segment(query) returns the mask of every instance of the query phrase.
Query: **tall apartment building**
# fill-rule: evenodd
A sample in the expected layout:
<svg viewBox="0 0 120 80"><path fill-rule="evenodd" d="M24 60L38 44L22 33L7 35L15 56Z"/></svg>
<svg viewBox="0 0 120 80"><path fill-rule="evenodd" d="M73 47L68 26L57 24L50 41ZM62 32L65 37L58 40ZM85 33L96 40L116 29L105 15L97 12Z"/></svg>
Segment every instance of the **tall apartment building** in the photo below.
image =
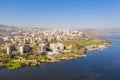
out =
<svg viewBox="0 0 120 80"><path fill-rule="evenodd" d="M45 52L46 51L46 47L45 44L39 44L38 47L38 51L41 52Z"/></svg>
<svg viewBox="0 0 120 80"><path fill-rule="evenodd" d="M50 49L54 50L52 51L56 50L60 50L60 51L64 50L64 44L62 43L51 43L50 45Z"/></svg>
<svg viewBox="0 0 120 80"><path fill-rule="evenodd" d="M20 46L20 54L23 54L24 52L24 47L22 46Z"/></svg>

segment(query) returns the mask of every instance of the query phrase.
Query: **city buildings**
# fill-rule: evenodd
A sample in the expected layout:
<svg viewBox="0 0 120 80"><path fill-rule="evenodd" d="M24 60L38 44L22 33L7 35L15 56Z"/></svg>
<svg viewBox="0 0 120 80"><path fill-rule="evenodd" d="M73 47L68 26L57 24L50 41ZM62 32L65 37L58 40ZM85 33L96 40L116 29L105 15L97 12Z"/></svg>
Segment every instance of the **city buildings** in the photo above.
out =
<svg viewBox="0 0 120 80"><path fill-rule="evenodd" d="M47 52L46 51L46 44L49 43L50 43L49 48L53 50L52 51L56 53L60 51L63 51L65 46L64 45L63 43L55 43L58 41L63 41L78 40L76 39L80 40L82 36L83 35L85 35L80 31L75 30L63 29L52 29L36 28L26 28L10 27L11 28L7 27L0 27L1 31L2 29L2 33L0 33L0 35L4 38L5 42L4 46L6 46L7 52L7 54L14 53L12 52L17 53L19 52L21 54L30 52L33 47L37 47L37 51L35 53ZM4 42L2 38L0 38L0 44L3 44ZM70 49L72 47L70 46L66 47L66 48ZM11 49L14 47L16 50ZM9 46L6 45L10 44L9 45ZM10 47L13 46L12 48ZM2 35L3 34L5 35Z"/></svg>

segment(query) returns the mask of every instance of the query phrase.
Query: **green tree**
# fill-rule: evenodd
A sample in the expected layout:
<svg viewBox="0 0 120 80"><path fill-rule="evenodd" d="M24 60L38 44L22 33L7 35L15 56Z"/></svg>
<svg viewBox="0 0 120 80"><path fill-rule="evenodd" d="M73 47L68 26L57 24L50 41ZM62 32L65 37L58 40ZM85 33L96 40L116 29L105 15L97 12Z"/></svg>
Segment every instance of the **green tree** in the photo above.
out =
<svg viewBox="0 0 120 80"><path fill-rule="evenodd" d="M37 52L38 51L37 46L35 46L32 48L32 52Z"/></svg>

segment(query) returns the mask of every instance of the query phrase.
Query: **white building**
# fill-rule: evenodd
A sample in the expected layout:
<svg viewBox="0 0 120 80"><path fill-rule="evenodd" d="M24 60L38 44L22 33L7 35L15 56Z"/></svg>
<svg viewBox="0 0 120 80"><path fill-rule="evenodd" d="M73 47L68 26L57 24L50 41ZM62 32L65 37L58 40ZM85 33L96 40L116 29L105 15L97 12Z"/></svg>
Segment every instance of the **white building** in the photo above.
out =
<svg viewBox="0 0 120 80"><path fill-rule="evenodd" d="M23 54L24 52L24 47L22 46L20 46L20 54Z"/></svg>
<svg viewBox="0 0 120 80"><path fill-rule="evenodd" d="M52 51L59 50L61 51L64 50L64 44L62 43L51 43L50 45L50 49L54 50Z"/></svg>
<svg viewBox="0 0 120 80"><path fill-rule="evenodd" d="M9 55L11 52L11 50L9 46L7 46L7 54Z"/></svg>
<svg viewBox="0 0 120 80"><path fill-rule="evenodd" d="M38 51L41 52L45 52L46 51L46 47L45 44L39 44L38 47Z"/></svg>

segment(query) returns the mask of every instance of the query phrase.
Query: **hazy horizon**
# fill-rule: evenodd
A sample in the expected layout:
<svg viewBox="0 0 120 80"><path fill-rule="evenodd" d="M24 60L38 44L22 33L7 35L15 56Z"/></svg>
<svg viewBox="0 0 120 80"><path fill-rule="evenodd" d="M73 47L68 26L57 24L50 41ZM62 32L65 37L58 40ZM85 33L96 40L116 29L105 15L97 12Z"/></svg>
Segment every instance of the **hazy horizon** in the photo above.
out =
<svg viewBox="0 0 120 80"><path fill-rule="evenodd" d="M10 25L15 26L19 26L26 27L24 26L36 27L43 26L47 28L77 28L75 29L84 28L96 28L101 29L116 28L114 27L119 28L120 26L119 20L120 18L120 1L118 0L0 0L0 8L1 12L0 13L1 17L0 20L0 24Z"/></svg>

